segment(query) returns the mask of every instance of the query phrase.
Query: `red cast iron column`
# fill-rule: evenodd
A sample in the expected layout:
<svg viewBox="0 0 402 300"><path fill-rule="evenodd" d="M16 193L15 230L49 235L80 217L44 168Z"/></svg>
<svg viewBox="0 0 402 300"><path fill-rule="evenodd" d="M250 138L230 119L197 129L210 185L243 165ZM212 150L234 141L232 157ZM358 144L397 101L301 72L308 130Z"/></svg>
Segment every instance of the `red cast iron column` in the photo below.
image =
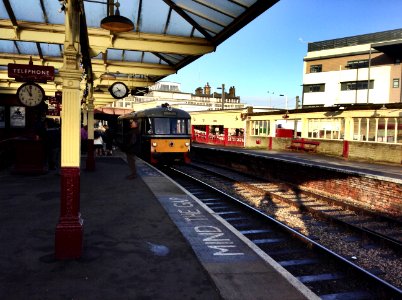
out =
<svg viewBox="0 0 402 300"><path fill-rule="evenodd" d="M61 136L61 187L60 216L59 221L56 227L55 238L55 255L56 259L75 259L80 257L82 252L83 238L83 222L80 216L80 160L81 100L80 85L82 73L80 66L79 40L80 34L80 25L79 21L80 15L80 4L78 0L70 0L66 3L65 14L65 34L63 67L58 71L63 81L62 91L63 101Z"/></svg>
<svg viewBox="0 0 402 300"><path fill-rule="evenodd" d="M80 215L80 169L76 167L61 167L61 201L59 222L56 227L55 249L56 259L73 259L81 257L83 234L83 222Z"/></svg>

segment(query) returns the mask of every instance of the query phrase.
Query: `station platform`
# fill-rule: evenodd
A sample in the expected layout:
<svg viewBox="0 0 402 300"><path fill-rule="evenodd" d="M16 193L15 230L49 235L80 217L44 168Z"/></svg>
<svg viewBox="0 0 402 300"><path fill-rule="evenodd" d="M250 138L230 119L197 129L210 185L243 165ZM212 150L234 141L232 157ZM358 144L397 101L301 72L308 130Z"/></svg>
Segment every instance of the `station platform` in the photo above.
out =
<svg viewBox="0 0 402 300"><path fill-rule="evenodd" d="M32 176L12 174L6 170L0 171L0 299L201 299L317 299L317 297L285 271L238 234L232 227L202 204L152 167L138 159L137 167L139 176L134 180L126 180L129 169L122 157L97 157L95 171L89 173L82 167L80 178L80 210L84 223L84 242L82 258L76 260L62 261L54 259L54 237L60 209L60 177L57 171L51 171L44 175Z"/></svg>
<svg viewBox="0 0 402 300"><path fill-rule="evenodd" d="M402 164L379 163L375 163L363 161L350 160L339 157L327 156L314 153L310 153L295 151L278 151L262 149L250 149L227 147L205 144L193 144L192 148L217 148L226 151L232 151L238 153L244 153L259 156L263 156L275 160L287 162L292 162L298 164L312 166L320 168L331 169L346 173L350 173L374 177L379 179L390 180L398 183L402 183Z"/></svg>

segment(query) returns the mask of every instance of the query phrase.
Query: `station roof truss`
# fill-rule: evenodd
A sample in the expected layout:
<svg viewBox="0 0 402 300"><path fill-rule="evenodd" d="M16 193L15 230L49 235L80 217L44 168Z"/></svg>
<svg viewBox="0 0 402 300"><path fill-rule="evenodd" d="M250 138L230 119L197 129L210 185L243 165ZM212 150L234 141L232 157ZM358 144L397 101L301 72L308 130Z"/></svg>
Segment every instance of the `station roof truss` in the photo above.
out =
<svg viewBox="0 0 402 300"><path fill-rule="evenodd" d="M80 28L81 58L84 78L92 83L94 88L95 106L101 106L114 101L106 89L115 81L123 81L131 88L151 85L172 74L201 57L216 50L219 45L280 0L77 0L80 6ZM44 85L47 95L61 88L61 79L58 75L58 71L63 65L63 56L65 36L65 15L63 9L63 1L49 0L0 0L0 88L3 93L15 93L20 84L7 76L7 63L28 64L31 56L34 65L55 66L55 81ZM134 29L128 32L113 32L100 27L101 19L114 14L115 2L119 2L120 15L133 21Z"/></svg>

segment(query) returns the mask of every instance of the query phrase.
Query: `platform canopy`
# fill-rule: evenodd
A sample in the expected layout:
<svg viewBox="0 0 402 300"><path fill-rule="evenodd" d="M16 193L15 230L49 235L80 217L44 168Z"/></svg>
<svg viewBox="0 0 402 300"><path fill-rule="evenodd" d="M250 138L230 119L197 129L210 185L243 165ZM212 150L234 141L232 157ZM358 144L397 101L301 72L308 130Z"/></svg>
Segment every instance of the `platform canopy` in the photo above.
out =
<svg viewBox="0 0 402 300"><path fill-rule="evenodd" d="M86 79L93 82L95 101L95 106L99 107L114 101L107 89L114 81L124 81L129 88L149 86L170 75L204 55L217 50L217 46L223 42L280 0L97 0L80 0L77 13L80 13L80 34L84 87ZM0 93L15 93L20 84L7 76L8 63L27 64L32 56L33 65L54 66L56 76L54 81L43 85L48 96L60 89L61 79L58 75L58 69L62 67L65 35L65 26L64 3L69 0L62 1L52 0L0 0ZM117 32L101 28L101 20L116 13L116 3L119 8L119 13L131 21L135 28L127 32Z"/></svg>

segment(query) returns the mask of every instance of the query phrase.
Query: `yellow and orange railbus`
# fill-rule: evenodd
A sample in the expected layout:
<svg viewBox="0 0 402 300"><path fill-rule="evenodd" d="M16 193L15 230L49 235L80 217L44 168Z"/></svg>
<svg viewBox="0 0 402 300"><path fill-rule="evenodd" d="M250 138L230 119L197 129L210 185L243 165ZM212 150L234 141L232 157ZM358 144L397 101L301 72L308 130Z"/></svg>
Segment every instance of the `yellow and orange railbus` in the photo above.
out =
<svg viewBox="0 0 402 300"><path fill-rule="evenodd" d="M129 120L134 118L138 120L139 132L140 153L137 153L139 157L153 164L189 163L190 159L189 155L191 146L191 117L189 113L183 110L171 107L167 103L159 107L152 108L130 113L119 117L117 123L116 141L119 146L124 148L125 137L129 129Z"/></svg>

